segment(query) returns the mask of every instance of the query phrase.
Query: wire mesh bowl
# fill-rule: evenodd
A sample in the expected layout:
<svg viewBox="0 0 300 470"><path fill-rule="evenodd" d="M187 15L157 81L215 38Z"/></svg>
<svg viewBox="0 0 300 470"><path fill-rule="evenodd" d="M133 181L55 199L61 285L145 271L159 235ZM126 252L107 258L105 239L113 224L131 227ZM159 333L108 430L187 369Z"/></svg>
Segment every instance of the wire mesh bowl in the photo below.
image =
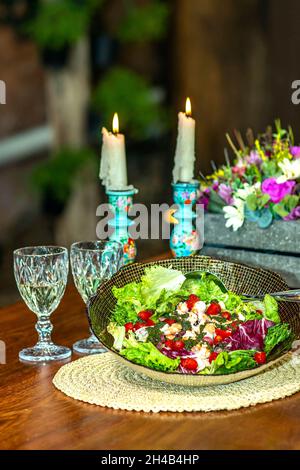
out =
<svg viewBox="0 0 300 470"><path fill-rule="evenodd" d="M183 374L179 372L163 372L151 369L147 367L133 363L122 356L116 351L112 349L113 338L106 330L116 303L116 300L112 293L112 286L122 287L126 284L134 281L139 282L144 272L145 268L154 265L159 265L180 270L184 273L201 270L210 272L217 275L224 283L228 289L239 294L244 293L254 295L285 290L289 287L278 274L270 271L241 264L220 260L205 256L194 256L184 258L164 260L147 263L137 263L129 265L123 268L108 281L102 284L96 295L91 298L88 304L88 316L91 328L94 333L104 346L120 361L137 372L147 375L153 379L183 386L202 386L226 384L238 381L260 373L272 367L280 361L284 361L291 353L287 352L278 357L273 357L265 364L253 369L225 375L201 375ZM297 339L300 335L300 320L298 304L280 302L279 306L281 320L289 324Z"/></svg>

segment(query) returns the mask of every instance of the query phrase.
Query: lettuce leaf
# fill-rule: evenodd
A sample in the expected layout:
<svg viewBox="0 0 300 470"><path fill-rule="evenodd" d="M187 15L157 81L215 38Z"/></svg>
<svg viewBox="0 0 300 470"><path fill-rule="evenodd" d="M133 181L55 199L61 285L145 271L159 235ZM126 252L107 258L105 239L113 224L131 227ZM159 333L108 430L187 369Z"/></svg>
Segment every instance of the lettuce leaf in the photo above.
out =
<svg viewBox="0 0 300 470"><path fill-rule="evenodd" d="M257 351L255 350L237 350L230 352L221 352L217 357L212 363L210 367L201 372L201 373L205 375L210 374L220 375L233 373L244 370L249 369L256 368L257 364L254 358L254 356Z"/></svg>
<svg viewBox="0 0 300 470"><path fill-rule="evenodd" d="M281 343L285 342L292 337L292 332L291 332L289 324L285 323L281 323L269 328L266 336L264 340L264 349L267 355L269 355L274 349L277 346Z"/></svg>
<svg viewBox="0 0 300 470"><path fill-rule="evenodd" d="M281 321L279 314L279 309L277 301L271 296L267 293L264 298L264 307L265 305L264 313L264 317L269 320L273 321L275 323L280 323Z"/></svg>
<svg viewBox="0 0 300 470"><path fill-rule="evenodd" d="M107 327L107 331L112 335L114 339L113 348L117 350L121 350L125 336L125 327L123 326L118 326L116 323L110 322Z"/></svg>
<svg viewBox="0 0 300 470"><path fill-rule="evenodd" d="M141 279L141 291L144 301L148 308L154 307L162 292L163 291L173 292L178 290L186 279L182 272L177 270L156 265L145 269L145 273Z"/></svg>
<svg viewBox="0 0 300 470"><path fill-rule="evenodd" d="M182 285L182 289L186 290L191 294L195 294L203 301L208 303L214 300L220 301L222 300L224 301L228 299L228 293L223 291L221 287L216 283L214 279L212 279L210 275L206 273L202 273L201 277L192 278L188 278Z"/></svg>
<svg viewBox="0 0 300 470"><path fill-rule="evenodd" d="M121 288L113 287L112 292L115 297L117 301L111 320L120 326L124 325L129 322L137 322L137 315L140 311L144 309L143 299L141 292L141 285L135 282L133 282L128 284Z"/></svg>
<svg viewBox="0 0 300 470"><path fill-rule="evenodd" d="M129 360L135 363L157 370L169 372L174 371L177 369L180 363L180 358L174 359L169 358L160 352L152 343L148 342L144 343L140 343L136 341L132 337L128 340L125 340L124 343L125 349L120 350L120 354Z"/></svg>

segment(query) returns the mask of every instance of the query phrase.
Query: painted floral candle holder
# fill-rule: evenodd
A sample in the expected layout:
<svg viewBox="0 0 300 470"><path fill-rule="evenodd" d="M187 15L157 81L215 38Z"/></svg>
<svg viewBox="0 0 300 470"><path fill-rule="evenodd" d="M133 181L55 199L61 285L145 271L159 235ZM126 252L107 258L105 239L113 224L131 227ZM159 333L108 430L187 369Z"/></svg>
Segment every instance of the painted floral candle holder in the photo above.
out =
<svg viewBox="0 0 300 470"><path fill-rule="evenodd" d="M136 257L136 243L130 236L128 227L134 224L134 222L128 218L128 213L133 203L133 197L138 191L134 188L127 190L107 190L106 193L113 212L114 218L109 221L109 226L114 228L112 235L110 236L110 240L114 240L122 243L124 256L124 265L134 262Z"/></svg>
<svg viewBox="0 0 300 470"><path fill-rule="evenodd" d="M200 237L193 223L196 216L195 212L193 210L198 196L199 186L199 182L195 182L187 183L179 182L175 184L172 184L173 190L173 196L174 202L178 207L177 211L175 212L174 217L176 220L171 236L170 245L171 250L174 257L181 257L193 255L199 251L200 243Z"/></svg>

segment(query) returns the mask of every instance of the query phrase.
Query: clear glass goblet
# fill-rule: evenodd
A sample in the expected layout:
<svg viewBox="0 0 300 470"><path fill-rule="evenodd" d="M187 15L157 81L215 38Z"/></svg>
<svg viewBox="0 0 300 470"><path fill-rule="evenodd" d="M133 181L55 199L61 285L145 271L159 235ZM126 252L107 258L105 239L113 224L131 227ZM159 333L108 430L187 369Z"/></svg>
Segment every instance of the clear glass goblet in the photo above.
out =
<svg viewBox="0 0 300 470"><path fill-rule="evenodd" d="M24 361L38 362L42 362L65 359L71 356L71 349L63 346L59 346L53 343L51 339L51 334L53 327L50 321L50 315L58 306L63 296L67 282L69 261L68 260L68 253L67 248L51 246L39 246L33 247L20 248L14 251L14 274L19 291L28 308L36 314L38 319L35 327L38 334L38 341L36 345L32 347L24 349L19 352L19 358Z"/></svg>
<svg viewBox="0 0 300 470"><path fill-rule="evenodd" d="M94 295L101 284L108 279L119 270L123 263L123 248L122 244L116 241L99 241L93 241L79 242L72 244L70 254L72 272L75 285L85 304L87 304L90 297ZM106 350L90 329L91 334L89 338L83 339L76 342L73 346L73 350L80 354L92 354L105 352Z"/></svg>

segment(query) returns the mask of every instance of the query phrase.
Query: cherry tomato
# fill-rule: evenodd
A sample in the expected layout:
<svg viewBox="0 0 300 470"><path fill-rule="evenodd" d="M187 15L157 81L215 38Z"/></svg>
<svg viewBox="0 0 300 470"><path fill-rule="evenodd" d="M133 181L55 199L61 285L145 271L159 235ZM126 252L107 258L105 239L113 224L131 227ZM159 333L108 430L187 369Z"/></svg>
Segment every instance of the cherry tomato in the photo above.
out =
<svg viewBox="0 0 300 470"><path fill-rule="evenodd" d="M149 319L148 321L147 319L146 326L154 326L155 324L155 322L153 320Z"/></svg>
<svg viewBox="0 0 300 470"><path fill-rule="evenodd" d="M207 309L206 313L208 314L206 315L217 315L221 312L221 308L219 304L215 303L211 303Z"/></svg>
<svg viewBox="0 0 300 470"><path fill-rule="evenodd" d="M165 347L172 349L173 347L173 341L171 340L167 340L165 343Z"/></svg>
<svg viewBox="0 0 300 470"><path fill-rule="evenodd" d="M144 327L146 326L145 323L140 322L136 322L134 326L134 331L140 330L139 329Z"/></svg>
<svg viewBox="0 0 300 470"><path fill-rule="evenodd" d="M224 330L216 328L215 332L217 336L221 336L222 338L223 339L224 339L231 336L232 332L232 331L233 330L229 329Z"/></svg>
<svg viewBox="0 0 300 470"><path fill-rule="evenodd" d="M218 336L215 336L214 340L214 344L216 345L223 341L223 339L221 335L216 335Z"/></svg>
<svg viewBox="0 0 300 470"><path fill-rule="evenodd" d="M221 336L223 340L224 339L228 337L231 336L232 332L232 331L233 330L229 329L224 330L216 328L215 332L217 336Z"/></svg>
<svg viewBox="0 0 300 470"><path fill-rule="evenodd" d="M229 320L231 319L231 314L227 311L225 311L221 313L221 315L224 319Z"/></svg>
<svg viewBox="0 0 300 470"><path fill-rule="evenodd" d="M181 359L181 366L186 369L188 370L195 371L198 369L198 364L196 360L191 358L187 358L185 359Z"/></svg>
<svg viewBox="0 0 300 470"><path fill-rule="evenodd" d="M176 323L176 320L172 319L166 319L163 321L169 325L173 325L172 324Z"/></svg>
<svg viewBox="0 0 300 470"><path fill-rule="evenodd" d="M152 316L153 312L149 310L144 310L146 311L142 311L138 313L138 316L141 320L146 321Z"/></svg>
<svg viewBox="0 0 300 470"><path fill-rule="evenodd" d="M134 324L131 322L129 322L124 325L125 327L126 332L134 330Z"/></svg>
<svg viewBox="0 0 300 470"><path fill-rule="evenodd" d="M200 300L199 297L193 294L191 294L186 302L188 309L190 310L194 307L195 303L199 301Z"/></svg>
<svg viewBox="0 0 300 470"><path fill-rule="evenodd" d="M173 344L172 349L175 351L179 351L183 349L184 349L185 345L185 343L181 340L176 340L172 342L174 343Z"/></svg>
<svg viewBox="0 0 300 470"><path fill-rule="evenodd" d="M210 363L216 359L218 357L219 353L215 352L212 352L209 357L209 361Z"/></svg>
<svg viewBox="0 0 300 470"><path fill-rule="evenodd" d="M262 364L266 363L266 353L264 352L257 352L256 354L255 352L254 358L257 363L258 364Z"/></svg>

